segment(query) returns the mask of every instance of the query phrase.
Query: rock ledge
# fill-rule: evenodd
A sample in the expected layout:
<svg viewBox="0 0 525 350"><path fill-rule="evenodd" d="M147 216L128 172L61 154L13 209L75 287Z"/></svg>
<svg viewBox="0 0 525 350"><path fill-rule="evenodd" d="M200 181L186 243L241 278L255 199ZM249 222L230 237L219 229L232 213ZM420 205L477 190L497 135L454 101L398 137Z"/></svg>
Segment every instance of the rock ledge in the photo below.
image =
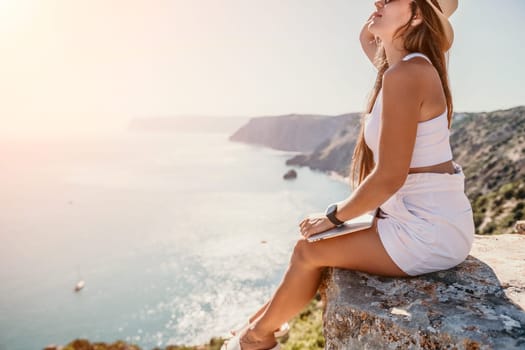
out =
<svg viewBox="0 0 525 350"><path fill-rule="evenodd" d="M410 278L391 278L375 276L355 271L335 268L326 268L320 290L324 302L323 323L323 331L326 341L326 349L525 349L525 311L507 298L501 285L493 271L488 265L470 255L463 263L451 269Z"/></svg>

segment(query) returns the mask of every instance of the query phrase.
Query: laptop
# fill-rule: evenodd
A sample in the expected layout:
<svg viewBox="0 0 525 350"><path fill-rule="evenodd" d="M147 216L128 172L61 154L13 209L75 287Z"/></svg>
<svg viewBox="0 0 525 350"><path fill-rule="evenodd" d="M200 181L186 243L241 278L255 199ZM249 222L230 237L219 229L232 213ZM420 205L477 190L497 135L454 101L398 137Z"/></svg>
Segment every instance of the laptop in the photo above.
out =
<svg viewBox="0 0 525 350"><path fill-rule="evenodd" d="M340 226L312 235L306 239L309 242L313 242L317 241L331 238L336 237L372 227L373 226L373 222L379 208L354 218L346 221Z"/></svg>

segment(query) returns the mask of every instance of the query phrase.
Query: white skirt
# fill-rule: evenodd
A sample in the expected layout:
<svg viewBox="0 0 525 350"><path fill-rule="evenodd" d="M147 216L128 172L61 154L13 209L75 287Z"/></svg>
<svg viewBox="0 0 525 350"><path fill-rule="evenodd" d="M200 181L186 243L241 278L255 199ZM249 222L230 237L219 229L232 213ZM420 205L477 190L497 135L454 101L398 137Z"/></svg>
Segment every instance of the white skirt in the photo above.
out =
<svg viewBox="0 0 525 350"><path fill-rule="evenodd" d="M464 182L465 176L460 165L453 162L456 172L452 174L444 173L419 173L409 174L403 186L385 202L380 207L387 217L377 219L377 229L381 240L386 250L394 262L407 274L413 276L450 268L455 266L465 260L471 250L475 229L471 205L464 191Z"/></svg>

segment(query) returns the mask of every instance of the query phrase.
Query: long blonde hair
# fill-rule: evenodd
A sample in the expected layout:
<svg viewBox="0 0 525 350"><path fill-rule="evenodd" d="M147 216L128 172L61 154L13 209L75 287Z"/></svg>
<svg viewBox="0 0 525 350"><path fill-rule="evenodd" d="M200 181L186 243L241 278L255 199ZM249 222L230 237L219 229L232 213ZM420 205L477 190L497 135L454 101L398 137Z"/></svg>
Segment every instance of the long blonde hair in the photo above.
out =
<svg viewBox="0 0 525 350"><path fill-rule="evenodd" d="M449 87L445 54L441 48L445 46L445 37L443 28L439 19L428 3L424 0L413 0L410 4L412 14L411 19L415 15L418 8L420 9L423 20L421 24L410 30L410 24L411 20L402 26L395 32L394 37L404 36L404 48L410 52L420 52L426 55L431 61L433 65L438 71L445 95L448 112L448 126L450 129L453 111L452 97ZM366 114L363 113L361 120L361 127L360 131L353 154L349 172L350 185L353 190L370 174L375 165L372 151L366 144L364 140L364 118ZM367 113L371 113L372 109L381 87L384 73L389 67L384 47L379 43L374 59L378 72L376 80L367 103ZM432 0L433 4L440 9L439 4L436 0Z"/></svg>

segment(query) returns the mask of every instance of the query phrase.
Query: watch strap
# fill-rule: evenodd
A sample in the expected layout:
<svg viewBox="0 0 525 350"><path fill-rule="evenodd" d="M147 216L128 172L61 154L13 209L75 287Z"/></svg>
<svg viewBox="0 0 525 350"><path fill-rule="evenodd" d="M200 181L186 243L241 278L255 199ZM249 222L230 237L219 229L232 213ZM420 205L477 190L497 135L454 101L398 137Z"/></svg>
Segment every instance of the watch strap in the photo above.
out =
<svg viewBox="0 0 525 350"><path fill-rule="evenodd" d="M339 226L343 224L344 224L344 222L339 220L335 215L337 212L337 206L336 204L332 204L327 208L326 215L327 217L334 225ZM334 205L335 207L335 209L330 210Z"/></svg>

